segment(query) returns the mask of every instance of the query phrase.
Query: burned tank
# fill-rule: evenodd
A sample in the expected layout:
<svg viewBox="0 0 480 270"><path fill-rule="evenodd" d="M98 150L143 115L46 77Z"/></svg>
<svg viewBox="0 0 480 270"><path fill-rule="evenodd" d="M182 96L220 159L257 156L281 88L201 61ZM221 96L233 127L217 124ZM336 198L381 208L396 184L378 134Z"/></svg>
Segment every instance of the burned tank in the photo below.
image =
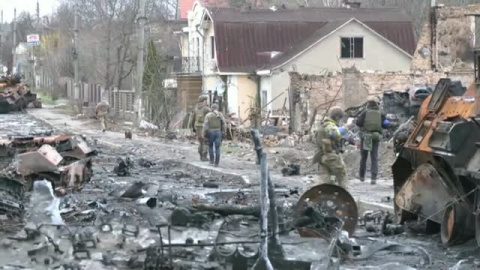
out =
<svg viewBox="0 0 480 270"><path fill-rule="evenodd" d="M476 236L477 242L480 246L480 73L478 64L480 60L480 54L477 50L475 54L475 83L471 85L463 95L458 96L450 79L441 79L436 86L434 91L422 104L414 130L409 136L392 167L394 181L395 203L395 211L399 220L403 222L411 220L421 221L425 226L425 230L433 232L439 229L442 241L445 245L457 244Z"/></svg>

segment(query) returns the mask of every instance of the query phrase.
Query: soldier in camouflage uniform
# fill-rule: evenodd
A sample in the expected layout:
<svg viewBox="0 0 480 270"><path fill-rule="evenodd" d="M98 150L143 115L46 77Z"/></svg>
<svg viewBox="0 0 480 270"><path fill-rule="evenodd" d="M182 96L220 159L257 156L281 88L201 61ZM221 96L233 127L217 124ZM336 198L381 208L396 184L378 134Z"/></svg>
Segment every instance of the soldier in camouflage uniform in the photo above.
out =
<svg viewBox="0 0 480 270"><path fill-rule="evenodd" d="M222 113L218 111L219 107L218 104L212 104L212 111L206 115L203 128L204 136L208 138L210 164L217 166L219 165L220 157L221 154L220 149L222 141L223 134L225 129L225 121L224 117Z"/></svg>
<svg viewBox="0 0 480 270"><path fill-rule="evenodd" d="M96 114L96 118L101 120L102 130L102 132L105 132L107 128L108 116L109 111L110 107L107 101L105 100L103 100L97 104L95 112Z"/></svg>
<svg viewBox="0 0 480 270"><path fill-rule="evenodd" d="M364 183L365 177L368 154L370 153L371 157L371 184L375 186L378 172L378 154L382 130L384 127L385 115L381 113L379 103L374 99L369 99L367 103L367 108L357 119L356 125L361 128L361 157L359 175L359 180Z"/></svg>
<svg viewBox="0 0 480 270"><path fill-rule="evenodd" d="M196 134L199 145L198 151L200 156L201 161L208 161L207 154L207 150L206 139L203 135L203 127L205 116L211 111L207 105L208 97L203 95L198 97L198 103L192 113L190 119L190 123L189 125L194 133Z"/></svg>
<svg viewBox="0 0 480 270"><path fill-rule="evenodd" d="M336 184L346 189L347 188L346 181L346 167L340 154L342 150L340 143L342 137L339 130L338 125L344 116L344 111L338 107L332 107L329 112L329 116L324 119L319 130L317 131L315 140L318 148L314 158L314 162L319 164L319 178L318 180L319 184L324 183L332 183L331 177L335 176Z"/></svg>

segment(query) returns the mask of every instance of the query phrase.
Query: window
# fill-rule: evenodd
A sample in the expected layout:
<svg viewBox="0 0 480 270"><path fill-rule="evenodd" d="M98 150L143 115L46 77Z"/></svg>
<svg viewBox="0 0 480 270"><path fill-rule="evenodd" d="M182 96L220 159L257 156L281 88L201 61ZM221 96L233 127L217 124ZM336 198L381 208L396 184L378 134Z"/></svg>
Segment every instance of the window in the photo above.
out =
<svg viewBox="0 0 480 270"><path fill-rule="evenodd" d="M363 58L363 38L361 37L351 37L347 38L341 38L341 58Z"/></svg>
<svg viewBox="0 0 480 270"><path fill-rule="evenodd" d="M266 110L268 95L268 94L267 90L263 90L262 93L261 100L262 108L264 108Z"/></svg>
<svg viewBox="0 0 480 270"><path fill-rule="evenodd" d="M216 58L215 57L215 45L214 36L211 36L210 39L211 56L212 59Z"/></svg>

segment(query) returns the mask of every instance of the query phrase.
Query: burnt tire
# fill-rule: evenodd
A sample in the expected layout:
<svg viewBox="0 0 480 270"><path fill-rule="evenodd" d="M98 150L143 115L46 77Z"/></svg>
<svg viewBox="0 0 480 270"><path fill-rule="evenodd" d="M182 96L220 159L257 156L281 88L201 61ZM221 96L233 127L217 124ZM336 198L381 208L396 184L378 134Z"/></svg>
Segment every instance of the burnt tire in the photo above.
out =
<svg viewBox="0 0 480 270"><path fill-rule="evenodd" d="M469 209L465 205L456 203L457 204L450 204L445 210L443 216L441 225L440 232L441 239L443 244L450 246L460 244L472 238L474 233L471 229L470 223L472 219Z"/></svg>
<svg viewBox="0 0 480 270"><path fill-rule="evenodd" d="M480 247L480 214L476 214L478 215L475 215L475 238L477 243L478 244L476 245Z"/></svg>

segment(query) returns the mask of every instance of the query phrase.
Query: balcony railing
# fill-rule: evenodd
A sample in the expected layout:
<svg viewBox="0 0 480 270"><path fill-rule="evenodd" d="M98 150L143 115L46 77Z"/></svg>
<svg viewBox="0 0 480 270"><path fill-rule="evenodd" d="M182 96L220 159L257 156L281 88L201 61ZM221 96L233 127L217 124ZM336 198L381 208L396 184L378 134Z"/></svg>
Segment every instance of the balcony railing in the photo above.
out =
<svg viewBox="0 0 480 270"><path fill-rule="evenodd" d="M185 57L181 58L175 59L174 70L175 72L184 73L196 73L201 72L201 59L198 57Z"/></svg>

